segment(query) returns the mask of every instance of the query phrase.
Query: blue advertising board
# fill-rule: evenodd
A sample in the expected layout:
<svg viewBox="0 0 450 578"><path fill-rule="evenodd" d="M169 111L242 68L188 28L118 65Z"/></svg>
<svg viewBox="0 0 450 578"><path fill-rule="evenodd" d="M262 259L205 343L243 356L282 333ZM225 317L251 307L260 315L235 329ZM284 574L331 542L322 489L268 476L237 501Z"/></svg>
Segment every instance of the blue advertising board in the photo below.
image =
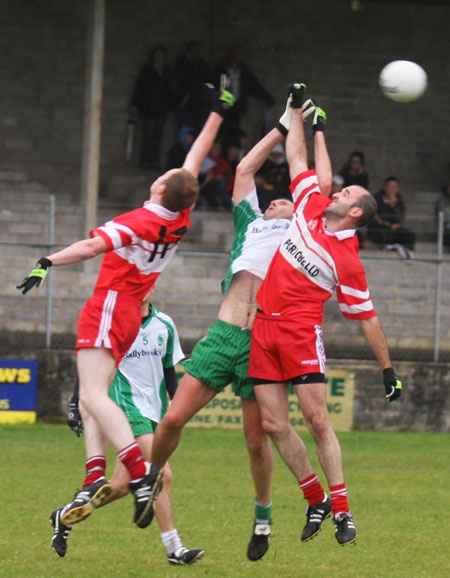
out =
<svg viewBox="0 0 450 578"><path fill-rule="evenodd" d="M0 359L0 423L34 423L36 420L36 415L35 408L36 404L37 372L38 368L36 360L24 360Z"/></svg>

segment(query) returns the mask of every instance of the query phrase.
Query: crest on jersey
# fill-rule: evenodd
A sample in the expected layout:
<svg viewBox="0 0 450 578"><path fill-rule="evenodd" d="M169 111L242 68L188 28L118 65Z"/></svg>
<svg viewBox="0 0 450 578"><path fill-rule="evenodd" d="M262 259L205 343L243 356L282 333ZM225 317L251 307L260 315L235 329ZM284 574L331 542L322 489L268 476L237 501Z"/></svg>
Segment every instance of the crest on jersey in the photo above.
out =
<svg viewBox="0 0 450 578"><path fill-rule="evenodd" d="M310 230L314 230L316 228L317 224L317 219L311 219L307 224L307 225Z"/></svg>

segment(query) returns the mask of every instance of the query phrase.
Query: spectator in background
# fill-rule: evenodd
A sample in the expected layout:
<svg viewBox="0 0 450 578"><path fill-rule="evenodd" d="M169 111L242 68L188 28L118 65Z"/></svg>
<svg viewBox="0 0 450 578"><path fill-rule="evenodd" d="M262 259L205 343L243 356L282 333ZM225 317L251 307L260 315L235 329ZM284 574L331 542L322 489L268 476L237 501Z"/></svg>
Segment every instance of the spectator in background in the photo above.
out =
<svg viewBox="0 0 450 578"><path fill-rule="evenodd" d="M232 197L232 193L234 185L235 175L236 169L238 164L241 159L240 154L241 151L238 144L232 144L227 147L225 154L225 159L230 166L231 170L227 178L226 190Z"/></svg>
<svg viewBox="0 0 450 578"><path fill-rule="evenodd" d="M161 145L163 138L166 116L173 103L173 88L171 72L167 63L167 52L165 46L157 45L152 49L146 62L139 71L131 101L131 112L138 112L142 125L142 144L140 162L141 168L160 170L160 163Z"/></svg>
<svg viewBox="0 0 450 578"><path fill-rule="evenodd" d="M343 177L344 181L343 186L346 187L353 185L358 185L368 189L369 181L369 176L365 166L365 161L364 154L359 151L354 151L349 155L348 159L339 172L339 174Z"/></svg>
<svg viewBox="0 0 450 578"><path fill-rule="evenodd" d="M270 182L273 186L278 199L279 198L285 196L289 191L290 181L289 172L289 168L286 160L284 148L282 144L278 143L270 153L268 158L264 164L262 169L267 175Z"/></svg>
<svg viewBox="0 0 450 578"><path fill-rule="evenodd" d="M441 194L436 201L436 215L443 211L444 217L444 229L443 233L444 237L443 240L444 246L450 248L450 180L443 186Z"/></svg>
<svg viewBox="0 0 450 578"><path fill-rule="evenodd" d="M246 64L242 63L242 47L238 44L234 44L229 49L223 60L218 63L213 76L215 82L219 85L221 75L226 74L229 78L230 84L227 88L235 97L236 101L221 129L220 136L225 146L238 141L240 128L242 117L247 109L248 98L251 97L263 102L269 107L275 105L275 100L272 96L262 85L254 75Z"/></svg>
<svg viewBox="0 0 450 578"><path fill-rule="evenodd" d="M208 63L202 57L200 53L200 43L197 41L191 41L187 46L185 52L178 57L174 67L174 75L175 95L177 110L177 118L179 126L187 125L192 127L195 133L199 133L209 112L208 104L203 93L203 85L210 80L210 68Z"/></svg>
<svg viewBox="0 0 450 578"><path fill-rule="evenodd" d="M168 152L166 171L183 165L186 156L191 147L191 146L195 139L195 133L192 127L184 125L180 129L177 141L172 145Z"/></svg>
<svg viewBox="0 0 450 578"><path fill-rule="evenodd" d="M209 207L221 210L231 210L231 193L227 191L228 179L232 172L232 168L222 155L222 145L220 141L215 141L212 146L210 151L202 166L206 175L200 185L200 195L206 202L199 208L205 208Z"/></svg>
<svg viewBox="0 0 450 578"><path fill-rule="evenodd" d="M385 179L383 188L375 196L378 207L378 213L374 219L368 224L368 235L369 239L378 244L383 248L387 250L397 250L402 258L410 259L414 257L415 234L404 226L405 216L405 205L399 190L399 182L396 177L390 176Z"/></svg>

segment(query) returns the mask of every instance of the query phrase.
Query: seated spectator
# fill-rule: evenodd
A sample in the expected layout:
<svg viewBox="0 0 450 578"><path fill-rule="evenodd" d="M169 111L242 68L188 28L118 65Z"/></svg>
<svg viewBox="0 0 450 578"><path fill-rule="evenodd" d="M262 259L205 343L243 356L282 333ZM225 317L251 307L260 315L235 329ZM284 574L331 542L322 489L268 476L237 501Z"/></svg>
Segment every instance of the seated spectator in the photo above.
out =
<svg viewBox="0 0 450 578"><path fill-rule="evenodd" d="M440 196L436 201L436 215L443 211L444 217L444 229L443 233L444 237L443 240L444 246L450 248L450 181L442 188L442 192Z"/></svg>
<svg viewBox="0 0 450 578"><path fill-rule="evenodd" d="M359 185L367 189L369 184L369 176L365 166L364 153L357 151L355 151L349 155L348 159L339 172L339 174L343 177L344 181L343 187L346 187L352 185Z"/></svg>
<svg viewBox="0 0 450 578"><path fill-rule="evenodd" d="M177 168L183 165L186 156L191 147L191 146L195 139L195 131L189 126L182 126L180 129L177 141L171 146L167 154L167 160L166 171L173 168Z"/></svg>
<svg viewBox="0 0 450 578"><path fill-rule="evenodd" d="M389 250L397 250L401 257L409 259L414 257L415 234L404 226L405 216L405 206L401 195L399 191L399 183L397 177L391 176L385 179L383 189L378 192L375 196L378 206L378 213L374 219L368 224L368 235L369 239L378 244L384 249Z"/></svg>
<svg viewBox="0 0 450 578"><path fill-rule="evenodd" d="M232 168L222 155L222 146L220 142L216 140L213 144L204 165L208 169L200 172L205 174L200 182L200 195L206 203L201 203L199 208L213 208L221 210L231 210L231 193L227 188L229 175L232 173Z"/></svg>

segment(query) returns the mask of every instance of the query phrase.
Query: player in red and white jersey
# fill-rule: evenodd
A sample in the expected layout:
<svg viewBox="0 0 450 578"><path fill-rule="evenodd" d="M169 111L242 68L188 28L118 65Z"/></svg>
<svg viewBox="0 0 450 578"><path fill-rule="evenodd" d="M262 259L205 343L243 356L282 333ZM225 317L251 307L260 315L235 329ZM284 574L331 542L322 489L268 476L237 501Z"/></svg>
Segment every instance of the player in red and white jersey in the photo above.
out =
<svg viewBox="0 0 450 578"><path fill-rule="evenodd" d="M292 182L291 187L295 208L294 218L274 257L256 298L259 306L252 329L249 374L253 379L257 401L262 415L263 428L271 437L281 456L296 478L308 502L307 521L302 534L302 541L308 541L318 534L326 517L333 513L336 539L342 545L354 542L357 532L349 508L343 472L340 446L331 424L327 408L325 386L325 355L321 334L323 305L336 289L340 310L346 318L359 320L364 333L382 368L387 400L392 401L400 396L402 385L394 374L384 333L371 301L364 271L358 257L358 243L355 234L356 228L368 222L376 214L376 203L368 191L358 186L350 186L329 198L321 194L315 172L309 170L301 107L305 84L290 85L294 109L287 139L286 152ZM328 482L330 498L325 492L312 468L303 442L288 421L288 388L291 382L299 401L305 421L316 443L319 459ZM316 130L323 130L323 123L315 123Z"/></svg>
<svg viewBox="0 0 450 578"><path fill-rule="evenodd" d="M334 231L326 225L328 212L331 216L336 201L321 194L315 170L301 172L292 182L291 187L295 209L295 216L279 248L272 261L264 283L257 297L259 305L266 315L285 317L294 316L309 320L320 325L322 321L324 302L328 300L336 289L340 308L344 316L353 319L365 319L376 315L369 294L365 273L358 256L358 241L355 228L342 229Z"/></svg>
<svg viewBox="0 0 450 578"><path fill-rule="evenodd" d="M228 91L217 91L209 84L207 88L212 102L212 110L204 126L187 155L182 168L170 170L155 180L150 189L150 199L143 207L119 216L91 232L90 238L79 241L64 249L39 260L30 274L18 287L24 293L41 284L50 266L60 266L83 261L104 253L103 261L93 295L85 304L78 320L77 351L77 366L80 388L80 400L89 418L85 420L86 442L86 476L82 490L76 494L70 506L64 510L61 523L67 526L85 519L97 507L103 504L112 490L105 477L107 441L116 447L118 457L127 469L131 480L130 489L135 499L135 522L141 529L149 525L153 516L153 502L161 486L161 470L155 465L151 466L143 457L124 412L109 398L108 393L117 367L138 333L141 321L141 302L175 251L177 244L189 228L190 212L199 196L197 178L202 164L215 139L226 110L234 104L234 98Z"/></svg>

